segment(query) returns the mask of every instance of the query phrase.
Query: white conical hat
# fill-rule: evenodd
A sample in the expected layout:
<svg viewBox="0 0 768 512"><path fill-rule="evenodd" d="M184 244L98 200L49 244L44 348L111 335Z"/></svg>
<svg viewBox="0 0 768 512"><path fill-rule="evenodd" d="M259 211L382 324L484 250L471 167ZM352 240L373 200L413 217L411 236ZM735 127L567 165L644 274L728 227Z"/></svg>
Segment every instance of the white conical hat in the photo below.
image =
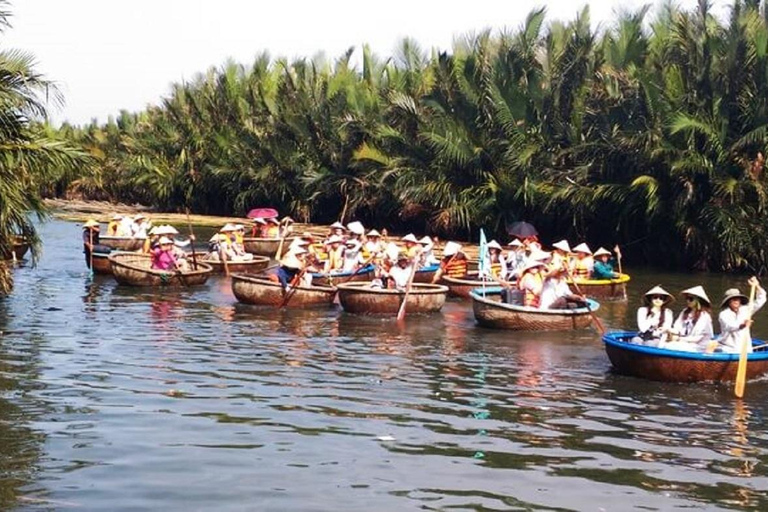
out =
<svg viewBox="0 0 768 512"><path fill-rule="evenodd" d="M394 243L393 242L389 242L385 249L385 252L388 258L393 261L397 259L399 251L399 250L398 246Z"/></svg>
<svg viewBox="0 0 768 512"><path fill-rule="evenodd" d="M538 250L531 253L528 258L529 260L533 260L541 262L545 262L547 260L551 258L551 252Z"/></svg>
<svg viewBox="0 0 768 512"><path fill-rule="evenodd" d="M521 274L532 268L537 267L545 267L546 265L544 261L535 259L528 259L527 261L522 268L520 272Z"/></svg>
<svg viewBox="0 0 768 512"><path fill-rule="evenodd" d="M592 255L592 252L586 243L581 243L572 249L572 252L576 253L577 252L588 254Z"/></svg>
<svg viewBox="0 0 768 512"><path fill-rule="evenodd" d="M502 248L499 243L495 240L493 240L487 244L487 248L490 249L496 249L501 250Z"/></svg>
<svg viewBox="0 0 768 512"><path fill-rule="evenodd" d="M162 225L153 229L153 234L158 235L169 235L169 234L173 235L178 234L178 231L170 225Z"/></svg>
<svg viewBox="0 0 768 512"><path fill-rule="evenodd" d="M266 224L266 221L262 218L258 217L253 219L253 222L256 223L264 225Z"/></svg>
<svg viewBox="0 0 768 512"><path fill-rule="evenodd" d="M611 256L612 254L611 252L602 247L600 247L594 254L595 257L603 255L606 255Z"/></svg>
<svg viewBox="0 0 768 512"><path fill-rule="evenodd" d="M327 239L326 244L341 243L345 242L343 238L337 235L333 235Z"/></svg>
<svg viewBox="0 0 768 512"><path fill-rule="evenodd" d="M452 256L456 254L461 251L462 245L455 242L449 241L451 242L447 242L443 250L443 255L444 257L448 256Z"/></svg>
<svg viewBox="0 0 768 512"><path fill-rule="evenodd" d="M353 233L359 235L361 235L365 233L364 226L358 221L353 221L347 225L348 230Z"/></svg>
<svg viewBox="0 0 768 512"><path fill-rule="evenodd" d="M666 298L664 302L665 304L674 300L673 296L665 290L660 286L655 286L644 294L644 299L649 300L653 296L665 296Z"/></svg>
<svg viewBox="0 0 768 512"><path fill-rule="evenodd" d="M229 224L226 224L218 231L222 233L225 232L232 232L237 230L235 226L233 224L227 223Z"/></svg>
<svg viewBox="0 0 768 512"><path fill-rule="evenodd" d="M160 245L173 244L173 241L167 237L166 236L162 236L159 240L159 243Z"/></svg>
<svg viewBox="0 0 768 512"><path fill-rule="evenodd" d="M303 266L302 262L298 259L297 255L307 251L297 248L294 250L290 250L280 261L280 265L289 268L295 269L299 269Z"/></svg>
<svg viewBox="0 0 768 512"><path fill-rule="evenodd" d="M521 247L523 246L522 241L521 243L519 239L513 239L512 241L507 244L508 245L514 247Z"/></svg>
<svg viewBox="0 0 768 512"><path fill-rule="evenodd" d="M699 285L682 291L680 295L689 295L694 296L703 300L709 304L711 304L711 302L702 286Z"/></svg>
<svg viewBox="0 0 768 512"><path fill-rule="evenodd" d="M422 245L430 245L433 243L432 239L428 236L425 235L425 236L420 239L419 242Z"/></svg>
<svg viewBox="0 0 768 512"><path fill-rule="evenodd" d="M330 225L331 230L332 229L337 229L335 228L341 229L346 231L347 229L342 223L337 221Z"/></svg>
<svg viewBox="0 0 768 512"><path fill-rule="evenodd" d="M552 245L552 247L561 250L565 252L571 252L571 249L569 244L567 240L563 239L563 240L557 242Z"/></svg>
<svg viewBox="0 0 768 512"><path fill-rule="evenodd" d="M367 233L368 238L369 237L380 237L381 235L377 230L373 229Z"/></svg>
<svg viewBox="0 0 768 512"><path fill-rule="evenodd" d="M419 243L418 239L416 238L414 234L410 233L408 234L402 238L402 241L406 242Z"/></svg>

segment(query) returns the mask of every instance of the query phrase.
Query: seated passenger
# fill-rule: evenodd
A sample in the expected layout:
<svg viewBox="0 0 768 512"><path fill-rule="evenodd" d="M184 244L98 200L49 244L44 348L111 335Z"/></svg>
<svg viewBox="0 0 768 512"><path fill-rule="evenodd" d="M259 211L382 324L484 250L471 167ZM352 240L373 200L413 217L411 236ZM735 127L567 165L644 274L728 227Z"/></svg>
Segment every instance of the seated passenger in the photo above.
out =
<svg viewBox="0 0 768 512"><path fill-rule="evenodd" d="M465 254L461 251L462 246L455 242L447 242L443 250L443 258L440 264L440 268L435 273L432 282L436 283L445 275L452 278L459 279L465 278L468 272L468 262Z"/></svg>
<svg viewBox="0 0 768 512"><path fill-rule="evenodd" d="M542 272L547 264L543 261L531 259L523 268L520 276L518 280L518 289L523 292L523 306L538 308L540 304L544 280Z"/></svg>
<svg viewBox="0 0 768 512"><path fill-rule="evenodd" d="M674 300L672 296L658 285L644 294L644 306L640 307L637 312L638 335L633 338L630 342L655 347L663 346L666 342L673 323L674 317L673 312L665 306Z"/></svg>
<svg viewBox="0 0 768 512"><path fill-rule="evenodd" d="M560 268L551 270L544 279L539 307L541 309L573 309L586 307L588 304L586 297L577 295L571 292L570 288L566 280L567 272L565 268L561 267Z"/></svg>
<svg viewBox="0 0 768 512"><path fill-rule="evenodd" d="M721 352L740 353L744 342L747 342L747 354L753 351L750 328L753 322L752 318L755 312L762 308L766 302L766 292L760 285L757 278L753 276L748 281L748 285L756 287L755 301L748 305L748 297L740 293L738 289L734 288L727 290L721 305L721 311L718 318L721 332L718 348Z"/></svg>
<svg viewBox="0 0 768 512"><path fill-rule="evenodd" d="M397 257L397 264L391 267L387 273L388 281L388 288L403 291L407 288L407 285L410 280L413 269L413 263L411 263L408 257L404 252L400 252Z"/></svg>
<svg viewBox="0 0 768 512"><path fill-rule="evenodd" d="M612 254L607 250L601 247L594 254L594 260L592 273L591 275L592 279L615 279L620 277L620 274L613 271L613 261Z"/></svg>
<svg viewBox="0 0 768 512"><path fill-rule="evenodd" d="M571 267L572 277L577 280L586 280L590 279L593 269L594 263L591 249L584 243L582 243L573 248L574 257L571 262Z"/></svg>
<svg viewBox="0 0 768 512"><path fill-rule="evenodd" d="M667 342L659 345L659 348L695 352L703 352L707 350L709 344L713 337L713 331L711 313L711 303L702 286L695 286L681 292L686 300L686 307L679 315L674 323Z"/></svg>
<svg viewBox="0 0 768 512"><path fill-rule="evenodd" d="M328 260L325 262L324 273L339 273L343 271L344 261L344 252L345 248L343 244L344 240L340 237L336 235L332 235L326 242L326 250L328 254Z"/></svg>
<svg viewBox="0 0 768 512"><path fill-rule="evenodd" d="M498 280L505 280L507 272L507 267L505 259L502 253L502 249L500 245L496 240L493 240L487 244L488 254L485 262L484 269L486 269L486 275L489 273L494 278Z"/></svg>
<svg viewBox="0 0 768 512"><path fill-rule="evenodd" d="M177 264L173 249L174 247L173 242L169 237L164 236L159 239L159 246L152 250L151 257L151 268L156 270L169 271L178 270Z"/></svg>

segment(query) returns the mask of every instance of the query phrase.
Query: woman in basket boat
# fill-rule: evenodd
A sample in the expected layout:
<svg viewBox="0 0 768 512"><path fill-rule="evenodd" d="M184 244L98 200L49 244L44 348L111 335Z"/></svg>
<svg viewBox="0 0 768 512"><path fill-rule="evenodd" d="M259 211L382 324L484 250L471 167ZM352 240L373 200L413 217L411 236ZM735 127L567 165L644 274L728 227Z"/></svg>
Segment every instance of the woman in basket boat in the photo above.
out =
<svg viewBox="0 0 768 512"><path fill-rule="evenodd" d="M614 271L613 261L613 256L611 252L602 247L600 247L594 254L594 260L592 273L591 275L592 279L599 280L607 280L619 278L620 274Z"/></svg>
<svg viewBox="0 0 768 512"><path fill-rule="evenodd" d="M586 243L581 243L572 249L573 255L571 262L572 276L574 279L587 280L591 277L594 265L594 261L592 256L592 252Z"/></svg>
<svg viewBox="0 0 768 512"><path fill-rule="evenodd" d="M439 282L443 275L453 278L462 279L466 277L468 272L468 261L464 253L460 244L451 241L446 244L443 251L443 258L440 263L440 267L436 272L431 282L435 283Z"/></svg>
<svg viewBox="0 0 768 512"><path fill-rule="evenodd" d="M519 275L523 267L525 266L527 259L524 246L518 239L513 239L508 245L510 249L507 254L506 258L507 268L507 276L511 278Z"/></svg>
<svg viewBox="0 0 768 512"><path fill-rule="evenodd" d="M426 235L419 240L419 244L421 247L421 255L419 259L419 266L420 268L433 266L439 264L439 260L435 257L434 252L434 242L430 237Z"/></svg>
<svg viewBox="0 0 768 512"><path fill-rule="evenodd" d="M166 236L161 236L158 242L158 246L151 250L151 268L155 270L168 271L174 271L176 270L183 271L187 268L183 268L176 256L174 249L174 244L173 240ZM186 267L186 260L184 264Z"/></svg>
<svg viewBox="0 0 768 512"><path fill-rule="evenodd" d="M502 252L502 246L495 240L493 240L487 244L488 254L484 266L490 274L490 276L498 280L505 280L507 275L507 264Z"/></svg>
<svg viewBox="0 0 768 512"><path fill-rule="evenodd" d="M668 336L668 340L664 343L659 345L659 348L682 351L695 352L706 352L714 336L711 312L711 302L702 286L696 286L682 291L681 294L685 297L686 306L677 317Z"/></svg>
<svg viewBox="0 0 768 512"><path fill-rule="evenodd" d="M633 343L645 345L653 347L663 347L667 340L669 332L671 331L674 318L672 310L666 307L670 303L674 300L673 296L660 286L656 286L646 292L644 296L644 305L638 309L637 314L638 335L631 339Z"/></svg>

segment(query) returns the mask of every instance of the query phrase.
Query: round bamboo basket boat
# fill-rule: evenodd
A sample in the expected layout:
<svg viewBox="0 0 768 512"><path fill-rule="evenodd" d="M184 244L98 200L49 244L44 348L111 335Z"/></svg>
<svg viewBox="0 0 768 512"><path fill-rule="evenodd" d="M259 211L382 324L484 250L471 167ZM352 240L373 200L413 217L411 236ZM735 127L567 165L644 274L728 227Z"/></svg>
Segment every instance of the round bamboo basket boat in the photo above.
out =
<svg viewBox="0 0 768 512"><path fill-rule="evenodd" d="M243 240L243 245L246 252L256 255L272 257L276 255L280 242L280 238L245 237ZM287 252L288 249L296 237L285 237L283 244L283 253Z"/></svg>
<svg viewBox="0 0 768 512"><path fill-rule="evenodd" d="M594 279L577 279L567 281L573 293L578 294L575 283L578 287L587 297L605 301L627 300L626 285L631 279L628 274L620 274L620 277L613 279L606 279L602 280Z"/></svg>
<svg viewBox="0 0 768 512"><path fill-rule="evenodd" d="M474 289L470 295L476 320L479 325L490 328L514 330L546 331L582 329L589 327L592 322L592 317L588 308L571 309L556 309L550 310L503 303L501 301L501 287L489 287ZM592 312L599 310L599 304L593 300L589 300L590 308Z"/></svg>
<svg viewBox="0 0 768 512"><path fill-rule="evenodd" d="M109 261L109 257L111 253L105 253L93 252L91 261L92 263L92 269L95 274L104 275L113 275L112 271L111 262Z"/></svg>
<svg viewBox="0 0 768 512"><path fill-rule="evenodd" d="M19 240L14 241L10 250L6 249L3 250L2 255L2 260L22 260L30 248L30 243L26 241Z"/></svg>
<svg viewBox="0 0 768 512"><path fill-rule="evenodd" d="M678 351L635 344L628 342L638 333L632 332L614 332L605 334L602 339L608 356L617 373L663 382L699 382L704 381L735 382L739 357L739 353L705 353ZM752 379L765 375L768 371L768 344L759 340L752 340L753 350L761 350L748 354L747 379Z"/></svg>
<svg viewBox="0 0 768 512"><path fill-rule="evenodd" d="M419 269L415 272L413 282L420 283L431 283L434 276L441 266L438 264L434 264L429 266L423 267Z"/></svg>
<svg viewBox="0 0 768 512"><path fill-rule="evenodd" d="M443 274L440 282L449 288L449 296L454 297L469 298L472 290L476 288L489 287L498 288L497 281L490 279L483 279L479 278L479 271L474 270L469 272L465 278L452 278Z"/></svg>
<svg viewBox="0 0 768 512"><path fill-rule="evenodd" d="M227 261L226 269L231 274L239 273L240 274L258 274L265 270L269 265L270 257L258 255L254 255L252 260L248 261ZM223 262L219 260L211 260L198 258L198 262L202 262L210 266L215 274L225 274L225 266Z"/></svg>
<svg viewBox="0 0 768 512"><path fill-rule="evenodd" d="M371 264L369 264L355 272L314 273L312 273L312 284L315 286L334 286L349 282L370 281L373 279L375 267Z"/></svg>
<svg viewBox="0 0 768 512"><path fill-rule="evenodd" d="M142 248L146 238L144 237L137 238L131 237L103 236L99 236L99 243L118 251L136 251Z"/></svg>
<svg viewBox="0 0 768 512"><path fill-rule="evenodd" d="M232 291L239 302L249 304L278 307L283 304L285 296L281 285L263 276L253 276L242 274L232 274ZM313 286L297 286L285 307L292 308L303 308L323 306L329 306L333 304L336 288Z"/></svg>
<svg viewBox="0 0 768 512"><path fill-rule="evenodd" d="M212 272L212 267L202 262L197 262L197 270L192 270L185 272L170 272L151 269L151 256L147 254L124 252L117 252L109 255L108 259L111 263L112 273L118 283L133 286L164 287L184 287L204 284Z"/></svg>
<svg viewBox="0 0 768 512"><path fill-rule="evenodd" d="M355 282L338 285L339 301L346 312L352 313L378 315L397 315L402 303L405 292L396 290L371 288L369 283ZM413 283L407 298L406 313L431 313L439 311L444 305L448 290L446 286L434 284L420 283Z"/></svg>

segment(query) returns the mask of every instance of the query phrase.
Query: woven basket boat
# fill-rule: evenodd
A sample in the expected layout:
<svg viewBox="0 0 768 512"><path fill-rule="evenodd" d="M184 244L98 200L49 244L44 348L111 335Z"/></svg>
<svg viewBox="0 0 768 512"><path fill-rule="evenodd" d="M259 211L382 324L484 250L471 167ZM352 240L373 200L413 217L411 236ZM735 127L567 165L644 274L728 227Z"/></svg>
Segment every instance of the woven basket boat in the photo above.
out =
<svg viewBox="0 0 768 512"><path fill-rule="evenodd" d="M619 278L602 280L594 279L576 279L573 281L567 281L573 293L579 293L574 284L575 283L581 291L588 297L606 301L627 300L626 285L630 280L629 274L620 274Z"/></svg>
<svg viewBox="0 0 768 512"><path fill-rule="evenodd" d="M151 269L151 256L147 254L124 252L116 252L109 255L108 259L111 263L112 273L118 283L134 286L167 287L171 286L184 287L204 284L212 272L212 267L202 262L197 262L197 270L192 270L185 272L170 272Z"/></svg>
<svg viewBox="0 0 768 512"><path fill-rule="evenodd" d="M449 289L449 296L454 297L469 298L472 290L476 288L489 287L498 288L497 282L493 280L479 278L479 271L474 270L469 272L465 278L453 278L445 275L441 277L441 284L446 285Z"/></svg>
<svg viewBox="0 0 768 512"><path fill-rule="evenodd" d="M546 310L536 308L503 303L501 301L501 287L488 287L474 289L470 295L476 320L479 325L492 328L513 330L546 331L582 329L589 327L592 322L590 311L594 312L599 309L599 303L593 300L589 300L590 308Z"/></svg>
<svg viewBox="0 0 768 512"><path fill-rule="evenodd" d="M91 262L92 260L92 269L95 274L104 275L113 275L112 270L111 263L109 260L109 255L112 253L105 253L93 252Z"/></svg>
<svg viewBox="0 0 768 512"><path fill-rule="evenodd" d="M99 243L108 247L114 250L125 251L135 251L140 250L143 246L146 238L142 237L138 238L130 237L104 236L99 236Z"/></svg>
<svg viewBox="0 0 768 512"><path fill-rule="evenodd" d="M312 284L315 286L334 286L348 282L369 281L373 279L375 268L371 263L355 272L336 272L328 274L329 273L312 273Z"/></svg>
<svg viewBox="0 0 768 512"><path fill-rule="evenodd" d="M30 248L30 243L26 241L18 239L14 241L12 246L10 250L4 248L2 252L2 259L5 260L22 260Z"/></svg>
<svg viewBox="0 0 768 512"><path fill-rule="evenodd" d="M638 333L632 332L614 332L603 335L603 340L606 352L615 370L619 373L656 381L673 382L691 382L710 381L731 382L735 381L739 357L739 353L714 353L710 354L662 349L629 343L630 339ZM768 373L768 351L764 351L768 346L764 341L752 340L753 350L764 349L748 354L747 379L757 378Z"/></svg>
<svg viewBox="0 0 768 512"><path fill-rule="evenodd" d="M226 269L231 274L239 273L242 274L258 274L265 270L269 265L270 257L266 256L254 255L252 260L248 261L227 261ZM202 262L210 266L215 274L225 274L225 266L223 262L219 260L212 260L204 259L198 256L198 262Z"/></svg>
<svg viewBox="0 0 768 512"><path fill-rule="evenodd" d="M420 283L431 283L435 273L439 270L440 266L439 264L434 264L429 266L423 267L419 269L415 272L413 282Z"/></svg>
<svg viewBox="0 0 768 512"><path fill-rule="evenodd" d="M232 274L232 290L237 300L243 303L257 305L282 306L284 299L284 293L281 285L263 276L253 276L242 274ZM295 289L285 307L294 308L302 308L322 306L329 306L333 304L336 289L331 287L322 287L314 286L300 286Z"/></svg>
<svg viewBox="0 0 768 512"><path fill-rule="evenodd" d="M396 290L371 288L368 282L351 282L338 285L339 300L344 310L350 313L396 316L401 306L405 292ZM448 290L446 286L434 284L420 283L413 283L407 298L406 310L408 314L415 313L431 313L439 311L444 305Z"/></svg>
<svg viewBox="0 0 768 512"><path fill-rule="evenodd" d="M280 244L280 238L245 237L243 240L243 245L246 252L256 255L272 257L275 257ZM287 252L288 249L296 237L286 237L283 242L283 253Z"/></svg>

